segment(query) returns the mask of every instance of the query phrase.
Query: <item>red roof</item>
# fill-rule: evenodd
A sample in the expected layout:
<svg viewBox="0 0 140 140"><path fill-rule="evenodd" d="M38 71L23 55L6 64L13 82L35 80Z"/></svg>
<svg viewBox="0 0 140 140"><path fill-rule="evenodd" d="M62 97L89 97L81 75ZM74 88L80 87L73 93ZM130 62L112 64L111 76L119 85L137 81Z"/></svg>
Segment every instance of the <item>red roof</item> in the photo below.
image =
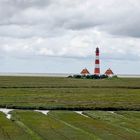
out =
<svg viewBox="0 0 140 140"><path fill-rule="evenodd" d="M113 75L114 74L110 68L104 73L107 75Z"/></svg>
<svg viewBox="0 0 140 140"><path fill-rule="evenodd" d="M90 74L88 70L86 68L82 70L81 73L83 75L85 75Z"/></svg>

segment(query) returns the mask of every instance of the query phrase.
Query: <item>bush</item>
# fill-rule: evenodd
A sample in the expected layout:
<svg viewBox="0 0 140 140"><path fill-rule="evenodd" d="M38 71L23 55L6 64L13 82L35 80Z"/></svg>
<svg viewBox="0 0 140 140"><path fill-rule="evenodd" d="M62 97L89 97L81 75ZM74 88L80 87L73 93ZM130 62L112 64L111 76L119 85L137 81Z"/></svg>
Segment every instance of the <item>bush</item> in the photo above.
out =
<svg viewBox="0 0 140 140"><path fill-rule="evenodd" d="M80 75L74 75L73 78L82 78L82 76Z"/></svg>
<svg viewBox="0 0 140 140"><path fill-rule="evenodd" d="M99 75L101 76L97 75L75 75L71 76L72 75L68 76L68 78L72 78L85 79L104 79L109 77L106 75Z"/></svg>
<svg viewBox="0 0 140 140"><path fill-rule="evenodd" d="M100 75L101 80L102 79L107 78L109 77L106 75Z"/></svg>
<svg viewBox="0 0 140 140"><path fill-rule="evenodd" d="M73 76L71 75L69 75L68 78L73 78Z"/></svg>
<svg viewBox="0 0 140 140"><path fill-rule="evenodd" d="M91 75L87 75L86 78L87 79L92 79Z"/></svg>

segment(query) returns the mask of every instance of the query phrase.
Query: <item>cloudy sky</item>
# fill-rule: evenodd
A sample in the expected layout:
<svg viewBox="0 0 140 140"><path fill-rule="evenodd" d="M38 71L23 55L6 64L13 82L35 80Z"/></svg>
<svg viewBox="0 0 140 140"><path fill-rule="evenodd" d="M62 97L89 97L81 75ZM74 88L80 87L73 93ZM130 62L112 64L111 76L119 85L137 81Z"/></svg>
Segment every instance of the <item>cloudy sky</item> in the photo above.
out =
<svg viewBox="0 0 140 140"><path fill-rule="evenodd" d="M87 67L92 74L94 68L95 48L99 46L101 54L101 72L103 73L107 68L111 68L116 74L140 74L140 4L140 0L0 0L0 72L15 72L60 73L79 73L81 69Z"/></svg>

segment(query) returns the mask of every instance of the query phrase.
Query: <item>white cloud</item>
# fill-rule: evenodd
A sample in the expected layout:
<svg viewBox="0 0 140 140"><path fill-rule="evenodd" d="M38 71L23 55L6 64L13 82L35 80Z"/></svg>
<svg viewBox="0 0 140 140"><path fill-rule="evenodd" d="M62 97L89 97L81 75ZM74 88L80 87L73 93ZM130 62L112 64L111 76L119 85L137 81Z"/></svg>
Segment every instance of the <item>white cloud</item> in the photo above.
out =
<svg viewBox="0 0 140 140"><path fill-rule="evenodd" d="M97 0L93 1L89 0L77 0L73 1L65 0L21 0L1 0L0 3L0 57L6 57L16 59L22 59L26 60L30 58L32 62L37 58L42 57L57 57L75 59L91 59L94 55L94 51L97 45L99 45L101 52L101 59L106 61L108 60L117 61L122 59L126 61L140 61L140 46L139 48L140 40L140 23L139 16L140 12L139 8L140 0L109 0L105 2L102 0Z"/></svg>

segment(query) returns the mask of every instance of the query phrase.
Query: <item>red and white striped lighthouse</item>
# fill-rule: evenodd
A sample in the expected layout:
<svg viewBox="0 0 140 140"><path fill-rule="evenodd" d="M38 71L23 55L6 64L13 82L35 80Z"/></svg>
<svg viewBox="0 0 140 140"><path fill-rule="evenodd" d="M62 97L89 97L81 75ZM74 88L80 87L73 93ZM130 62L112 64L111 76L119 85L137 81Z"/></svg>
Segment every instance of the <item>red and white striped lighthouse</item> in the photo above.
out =
<svg viewBox="0 0 140 140"><path fill-rule="evenodd" d="M100 75L100 66L99 53L99 48L97 46L95 53L96 54L95 61L95 65L94 74L96 75Z"/></svg>

